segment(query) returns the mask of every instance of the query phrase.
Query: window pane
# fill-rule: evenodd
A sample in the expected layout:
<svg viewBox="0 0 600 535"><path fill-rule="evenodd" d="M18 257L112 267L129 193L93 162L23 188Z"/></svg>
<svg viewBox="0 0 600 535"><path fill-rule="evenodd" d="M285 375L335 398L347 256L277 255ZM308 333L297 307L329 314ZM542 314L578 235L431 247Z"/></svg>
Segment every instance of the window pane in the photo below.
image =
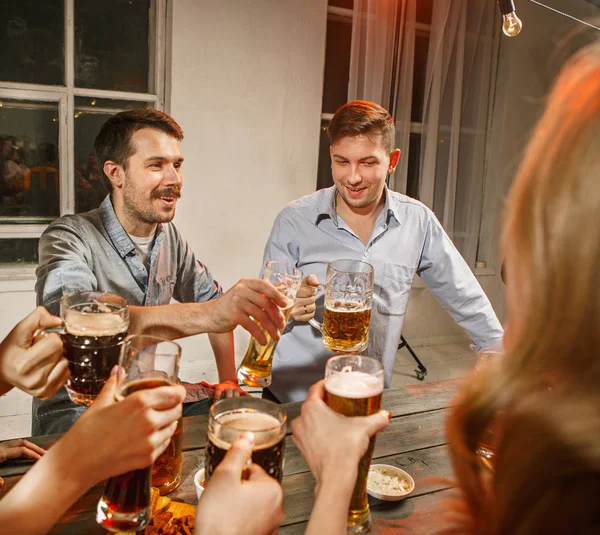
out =
<svg viewBox="0 0 600 535"><path fill-rule="evenodd" d="M139 92L153 92L154 88L152 83L154 55L151 51L154 40L149 41L149 26L153 25L154 11L151 7L151 0L106 0L102 2L95 0L76 0L75 5L75 85L79 87Z"/></svg>
<svg viewBox="0 0 600 535"><path fill-rule="evenodd" d="M417 199L419 198L420 161L421 143L421 134L410 134L408 167L407 172L407 179L406 194L410 197Z"/></svg>
<svg viewBox="0 0 600 535"><path fill-rule="evenodd" d="M64 7L63 0L3 0L0 4L0 48L1 52L0 67L0 80L15 82L57 85L64 85Z"/></svg>
<svg viewBox="0 0 600 535"><path fill-rule="evenodd" d="M317 189L327 188L333 185L333 181L331 173L331 163L329 151L330 143L327 131L329 121L325 121L321 121L319 154L318 167L318 172Z"/></svg>
<svg viewBox="0 0 600 535"><path fill-rule="evenodd" d="M38 238L31 238L27 239L20 238L16 239L0 239L0 264L10 264L14 267L14 263L38 263Z"/></svg>
<svg viewBox="0 0 600 535"><path fill-rule="evenodd" d="M331 6L340 7L342 8L353 9L354 0L329 0L328 5Z"/></svg>
<svg viewBox="0 0 600 535"><path fill-rule="evenodd" d="M326 113L334 113L342 104L347 103L349 75L351 42L352 28L351 19L346 19L339 17L331 18L331 15L327 22L326 49L322 111Z"/></svg>
<svg viewBox="0 0 600 535"><path fill-rule="evenodd" d="M92 98L88 97L75 97L75 212L85 212L97 207L109 192L111 186L98 166L94 152L94 141L101 127L109 117L125 109L142 108L151 104L143 102Z"/></svg>
<svg viewBox="0 0 600 535"><path fill-rule="evenodd" d="M14 223L13 218L42 218L50 220L59 215L59 185L58 142L59 131L58 114L58 103L10 100L4 99L0 108L0 216L10 219L1 221L7 223Z"/></svg>
<svg viewBox="0 0 600 535"><path fill-rule="evenodd" d="M415 47L413 85L413 93L411 113L411 121L416 122L422 122L423 118L424 99L428 51L430 38L428 32L417 31L415 37Z"/></svg>
<svg viewBox="0 0 600 535"><path fill-rule="evenodd" d="M432 12L433 4L434 0L417 0L416 7L416 21L422 23L431 24L432 20Z"/></svg>

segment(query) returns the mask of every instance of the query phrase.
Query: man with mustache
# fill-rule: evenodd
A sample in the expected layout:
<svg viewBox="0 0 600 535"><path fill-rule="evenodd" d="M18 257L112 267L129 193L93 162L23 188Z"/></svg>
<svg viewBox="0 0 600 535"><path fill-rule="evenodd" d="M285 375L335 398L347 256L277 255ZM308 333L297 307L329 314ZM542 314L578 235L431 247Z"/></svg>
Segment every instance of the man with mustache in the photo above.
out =
<svg viewBox="0 0 600 535"><path fill-rule="evenodd" d="M273 362L273 382L264 396L286 402L306 399L309 386L323 378L326 360L333 354L322 347L321 334L306 322L323 309L323 293L316 299L318 281L324 281L328 262L339 259L361 260L374 266L375 285L367 354L381 360L385 371L385 386L389 387L413 279L417 273L433 295L470 336L474 351L486 351L501 344L503 331L489 301L472 272L432 212L422 203L386 188L386 177L395 171L401 152L395 146L395 126L391 115L379 105L369 101L354 101L344 105L336 111L329 125L331 167L334 185L292 202L278 215L265 248L264 258L287 262L300 268L307 277L303 282L292 314L294 319L286 328L277 347Z"/></svg>
<svg viewBox="0 0 600 535"><path fill-rule="evenodd" d="M115 293L125 298L130 306L130 333L144 333L174 339L207 332L215 355L220 381L214 394L216 399L222 395L239 395L234 358L233 329L240 324L261 342L267 342L258 322L277 340L285 321L278 307L287 305L285 298L267 281L244 278L225 293L206 267L196 259L193 252L172 222L181 192L183 157L178 144L184 135L179 125L169 116L157 110L147 108L121 112L110 118L102 127L95 141L95 151L99 166L111 185L111 191L98 208L85 213L64 216L50 224L40 239L36 289L38 305L43 305L53 314L58 314L60 299L70 293L91 290ZM69 402L66 392L63 388L51 401L34 401L32 424L33 434L46 434L66 431L84 409ZM170 304L172 298L179 303Z"/></svg>

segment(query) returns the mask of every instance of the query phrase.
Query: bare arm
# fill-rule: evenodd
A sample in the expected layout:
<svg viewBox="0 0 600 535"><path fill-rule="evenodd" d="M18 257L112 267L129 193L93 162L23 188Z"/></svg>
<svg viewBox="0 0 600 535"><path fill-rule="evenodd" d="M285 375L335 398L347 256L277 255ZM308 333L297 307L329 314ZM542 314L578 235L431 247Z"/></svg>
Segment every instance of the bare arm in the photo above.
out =
<svg viewBox="0 0 600 535"><path fill-rule="evenodd" d="M237 384L237 379L235 362L234 339L232 331L225 333L209 333L209 340L214 354L218 372L219 382L231 381Z"/></svg>
<svg viewBox="0 0 600 535"><path fill-rule="evenodd" d="M315 494L315 503L304 535L319 535L325 533L332 535L345 535L347 531L347 519L350 502L356 478L356 463L353 471L351 466L347 471L342 467L323 477L322 483L318 484Z"/></svg>
<svg viewBox="0 0 600 535"><path fill-rule="evenodd" d="M186 303L155 306L130 307L132 333L149 333L173 339L204 333L230 333L238 325L242 326L262 344L266 344L267 340L258 323L276 340L280 339L279 330L283 328L285 321L279 307L286 307L287 299L269 282L258 279L242 279L223 295L202 303Z"/></svg>
<svg viewBox="0 0 600 535"><path fill-rule="evenodd" d="M3 498L0 504L0 523L5 533L22 533L28 535L34 535L47 533L69 507L73 503L91 486L96 483L88 478L88 473L80 470L77 464L72 462L72 451L66 456L61 443L49 450L41 461L36 463L8 494Z"/></svg>
<svg viewBox="0 0 600 535"><path fill-rule="evenodd" d="M106 478L150 465L167 446L181 415L181 403L185 395L185 389L180 386L168 386L136 392L119 402L115 402L116 375L112 375L95 402L76 423L18 482L0 501L0 532L27 535L46 534L71 505L93 485ZM90 455L81 455L82 450Z"/></svg>

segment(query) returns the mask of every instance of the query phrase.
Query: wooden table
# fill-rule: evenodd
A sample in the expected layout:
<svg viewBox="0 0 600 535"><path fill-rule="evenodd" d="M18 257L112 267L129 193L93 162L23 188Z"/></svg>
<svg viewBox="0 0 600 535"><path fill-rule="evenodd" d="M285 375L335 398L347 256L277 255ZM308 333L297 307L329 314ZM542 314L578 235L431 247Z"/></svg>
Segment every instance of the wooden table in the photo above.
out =
<svg viewBox="0 0 600 535"><path fill-rule="evenodd" d="M425 535L433 532L439 524L439 514L443 500L447 497L447 485L433 478L451 477L451 468L445 444L445 419L448 408L460 384L460 380L447 380L431 383L422 383L384 392L383 407L394 415L387 430L378 435L374 455L374 462L396 464L410 473L416 481L416 488L409 498L399 502L381 502L369 498L374 522L373 535L402 534ZM286 439L286 452L285 473L283 481L286 518L280 530L280 535L303 534L313 503L314 478L288 435ZM169 496L173 500L196 503L193 475L203 465L207 423L207 415L184 418L183 459L183 476L181 486ZM105 485L101 484L94 487L67 512L51 533L71 535L92 535L106 533L95 523L95 508ZM15 484L31 464L22 460L0 465L0 476L5 477L5 487L0 490L0 497ZM47 449L58 437L53 435L29 439ZM301 402L284 405L290 421L299 414Z"/></svg>

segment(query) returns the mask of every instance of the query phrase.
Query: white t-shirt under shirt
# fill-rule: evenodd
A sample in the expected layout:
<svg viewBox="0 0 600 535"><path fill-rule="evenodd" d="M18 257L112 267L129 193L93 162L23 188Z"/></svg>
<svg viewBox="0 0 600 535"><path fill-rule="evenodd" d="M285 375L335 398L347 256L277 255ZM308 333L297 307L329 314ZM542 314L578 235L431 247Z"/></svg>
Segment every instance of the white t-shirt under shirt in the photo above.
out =
<svg viewBox="0 0 600 535"><path fill-rule="evenodd" d="M141 258L143 264L148 268L149 264L149 260L151 249L155 236L156 235L152 235L148 237L140 237L129 235L137 251Z"/></svg>

